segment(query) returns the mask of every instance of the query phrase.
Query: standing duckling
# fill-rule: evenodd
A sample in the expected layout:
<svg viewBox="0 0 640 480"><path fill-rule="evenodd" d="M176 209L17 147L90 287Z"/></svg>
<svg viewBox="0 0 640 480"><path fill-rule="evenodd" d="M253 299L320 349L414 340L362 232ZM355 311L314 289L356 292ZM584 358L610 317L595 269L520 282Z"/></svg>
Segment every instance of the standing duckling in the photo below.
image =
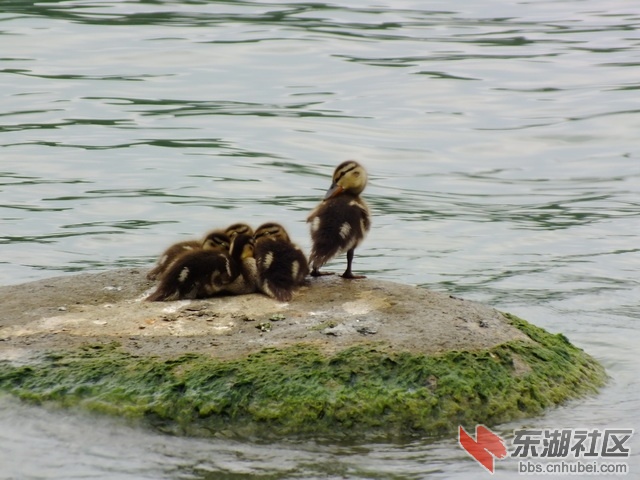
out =
<svg viewBox="0 0 640 480"><path fill-rule="evenodd" d="M312 269L311 276L318 276L328 274L319 270L324 264L337 255L346 251L347 255L347 267L342 277L346 279L366 278L362 276L357 276L352 273L352 263L355 249L362 241L370 229L370 214L368 206L360 196L367 183L367 174L364 168L357 162L350 160L342 163L335 169L332 180L332 184L321 203L314 209L307 219L310 224L312 245L309 261Z"/></svg>
<svg viewBox="0 0 640 480"><path fill-rule="evenodd" d="M256 230L255 237L255 255L259 278L259 289L267 295L279 301L286 302L292 299L294 290L303 283L309 272L307 260L302 250L291 241L284 227L276 223L265 223Z"/></svg>
<svg viewBox="0 0 640 480"><path fill-rule="evenodd" d="M228 253L209 250L199 249L183 254L177 258L162 277L156 290L147 297L146 301L163 301L185 299L205 298L221 293L247 293L255 291L256 285L255 261L252 257L253 253L252 238L246 235L237 235L234 240ZM253 273L251 273L251 263L253 263Z"/></svg>

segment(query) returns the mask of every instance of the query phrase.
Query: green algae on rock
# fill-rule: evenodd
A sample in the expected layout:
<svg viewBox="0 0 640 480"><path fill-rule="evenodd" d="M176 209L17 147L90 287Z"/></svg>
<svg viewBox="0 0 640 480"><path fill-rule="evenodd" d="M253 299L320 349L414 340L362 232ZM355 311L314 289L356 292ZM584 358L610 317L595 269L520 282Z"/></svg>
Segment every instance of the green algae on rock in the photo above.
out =
<svg viewBox="0 0 640 480"><path fill-rule="evenodd" d="M126 270L33 282L24 286L0 287L0 302L4 306L0 324L0 390L31 402L78 408L132 419L168 432L193 435L255 436L314 435L363 439L454 433L459 424L472 429L478 423L490 425L539 414L546 409L597 390L606 380L606 373L596 361L560 334L553 335L516 317L483 305L420 288L368 279L350 283L339 278L319 278L300 290L292 302L283 304L258 294L182 302L140 302L149 286L142 271Z"/></svg>

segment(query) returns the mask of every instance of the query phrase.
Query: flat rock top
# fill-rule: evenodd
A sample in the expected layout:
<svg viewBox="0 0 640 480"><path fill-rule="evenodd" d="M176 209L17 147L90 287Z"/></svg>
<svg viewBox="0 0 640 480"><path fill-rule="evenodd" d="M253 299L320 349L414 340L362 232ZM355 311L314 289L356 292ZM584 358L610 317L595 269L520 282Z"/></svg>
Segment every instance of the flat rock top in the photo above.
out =
<svg viewBox="0 0 640 480"><path fill-rule="evenodd" d="M489 348L514 339L529 340L527 336L509 324L497 310L481 304L416 287L372 279L344 280L337 275L312 279L298 291L290 303L281 303L260 294L168 302L145 302L144 297L153 289L153 283L145 280L146 271L126 269L93 274L58 277L19 285L0 287L0 359L22 361L47 350L75 347L89 343L120 342L128 352L144 355L174 356L186 353L201 353L224 359L239 357L269 347L282 347L296 343L312 343L330 352L361 343L377 342L395 351L407 351L431 354L452 350L472 350Z"/></svg>

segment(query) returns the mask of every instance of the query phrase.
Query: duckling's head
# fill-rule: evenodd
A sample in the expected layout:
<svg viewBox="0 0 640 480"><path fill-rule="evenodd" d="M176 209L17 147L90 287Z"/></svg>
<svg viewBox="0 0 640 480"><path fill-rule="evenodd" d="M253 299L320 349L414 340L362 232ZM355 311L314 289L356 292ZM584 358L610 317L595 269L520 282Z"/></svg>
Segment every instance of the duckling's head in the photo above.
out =
<svg viewBox="0 0 640 480"><path fill-rule="evenodd" d="M231 256L243 260L254 256L254 240L252 236L244 234L237 234L231 241L230 252L229 250Z"/></svg>
<svg viewBox="0 0 640 480"><path fill-rule="evenodd" d="M279 224L275 223L265 223L259 227L256 231L254 235L255 240L258 242L262 239L270 238L290 242L289 236L284 227Z"/></svg>
<svg viewBox="0 0 640 480"><path fill-rule="evenodd" d="M235 223L226 228L224 233L232 239L234 237L239 234L243 234L251 236L254 234L253 230L248 224L242 223Z"/></svg>
<svg viewBox="0 0 640 480"><path fill-rule="evenodd" d="M202 243L202 248L205 250L225 252L229 251L230 247L230 240L229 236L225 233L219 230L214 230L206 235Z"/></svg>
<svg viewBox="0 0 640 480"><path fill-rule="evenodd" d="M332 184L325 196L325 200L336 196L346 192L354 195L358 195L363 191L367 184L368 176L365 169L357 162L352 160L348 160L339 165L335 170L333 175Z"/></svg>

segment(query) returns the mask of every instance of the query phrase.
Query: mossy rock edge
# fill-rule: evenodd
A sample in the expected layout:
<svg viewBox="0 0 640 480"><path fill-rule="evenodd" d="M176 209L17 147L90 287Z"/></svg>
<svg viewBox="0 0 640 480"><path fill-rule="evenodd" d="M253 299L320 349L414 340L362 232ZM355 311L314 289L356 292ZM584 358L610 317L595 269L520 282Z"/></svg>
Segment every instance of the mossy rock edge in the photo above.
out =
<svg viewBox="0 0 640 480"><path fill-rule="evenodd" d="M553 335L511 314L503 314L507 321L525 334L530 340L516 340L476 351L452 351L429 355L408 351L395 351L385 342L366 342L331 353L307 342L277 348L265 348L242 358L218 359L202 354L185 354L171 358L133 354L124 350L119 343L92 344L76 349L50 351L37 362L22 365L7 361L0 362L0 390L37 404L52 404L135 419L166 432L187 435L273 437L296 435L362 438L395 438L416 435L440 435L455 431L459 424L471 428L478 424L492 425L539 414L548 408L595 391L606 382L606 374L602 366L560 334Z"/></svg>

